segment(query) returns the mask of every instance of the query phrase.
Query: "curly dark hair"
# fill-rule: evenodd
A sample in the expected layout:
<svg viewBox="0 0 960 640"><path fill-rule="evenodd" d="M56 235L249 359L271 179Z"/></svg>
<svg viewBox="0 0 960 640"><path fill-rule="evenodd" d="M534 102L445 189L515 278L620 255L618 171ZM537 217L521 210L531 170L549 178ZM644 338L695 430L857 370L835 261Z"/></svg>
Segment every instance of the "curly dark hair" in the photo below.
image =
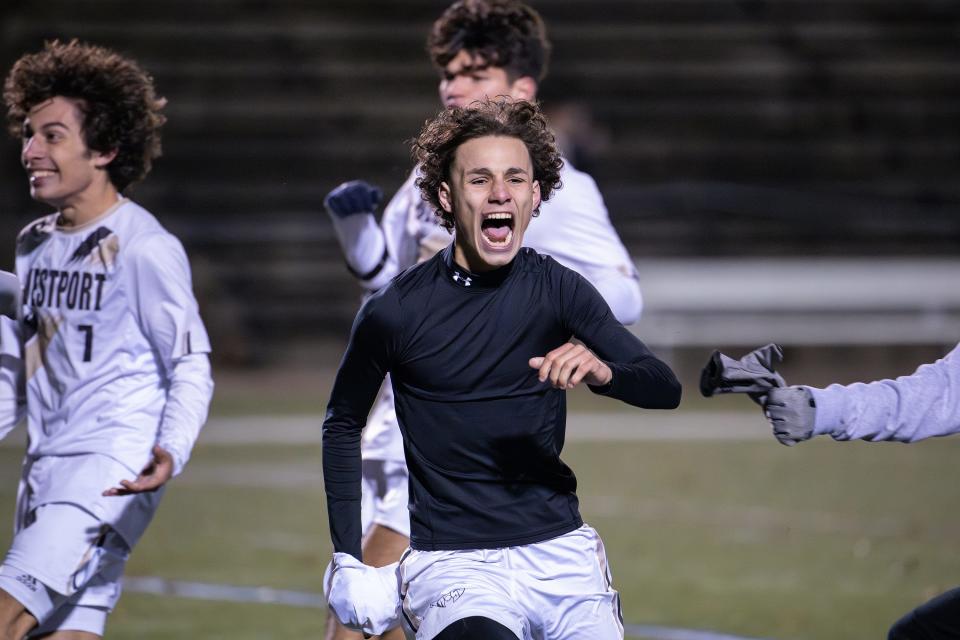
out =
<svg viewBox="0 0 960 640"><path fill-rule="evenodd" d="M105 154L117 149L117 154L107 167L111 182L121 192L131 184L143 179L151 169L152 161L161 155L160 127L167 121L161 111L167 101L156 96L152 77L134 61L108 49L73 40L65 44L56 40L47 42L40 52L24 55L14 64L3 85L9 132L16 137L21 137L23 123L32 108L57 96L77 100L83 115L83 131L86 147Z"/></svg>
<svg viewBox="0 0 960 640"><path fill-rule="evenodd" d="M547 201L556 189L561 187L560 173L563 163L552 133L537 104L525 101L488 100L465 107L448 108L426 122L418 138L412 142L411 149L414 160L419 164L419 177L415 180L422 198L432 206L443 227L451 231L454 226L454 215L442 208L439 198L440 183L449 182L451 168L458 148L470 140L487 136L500 136L517 138L524 143L530 155L533 169L533 180L539 183L542 203Z"/></svg>
<svg viewBox="0 0 960 640"><path fill-rule="evenodd" d="M551 48L543 21L535 9L515 0L459 0L448 8L434 24L428 37L427 47L434 65L442 70L461 50L465 50L488 65L505 69L510 80L526 76L541 82L546 75Z"/></svg>

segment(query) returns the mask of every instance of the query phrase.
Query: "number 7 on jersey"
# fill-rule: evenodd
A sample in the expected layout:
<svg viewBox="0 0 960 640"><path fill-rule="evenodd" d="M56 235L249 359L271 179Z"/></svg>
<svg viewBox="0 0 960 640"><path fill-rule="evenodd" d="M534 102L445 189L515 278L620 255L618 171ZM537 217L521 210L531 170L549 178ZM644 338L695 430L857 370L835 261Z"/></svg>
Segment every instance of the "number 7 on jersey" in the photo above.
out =
<svg viewBox="0 0 960 640"><path fill-rule="evenodd" d="M82 361L87 362L91 361L92 355L93 331L93 325L78 325L77 328L85 334L84 339L84 349Z"/></svg>

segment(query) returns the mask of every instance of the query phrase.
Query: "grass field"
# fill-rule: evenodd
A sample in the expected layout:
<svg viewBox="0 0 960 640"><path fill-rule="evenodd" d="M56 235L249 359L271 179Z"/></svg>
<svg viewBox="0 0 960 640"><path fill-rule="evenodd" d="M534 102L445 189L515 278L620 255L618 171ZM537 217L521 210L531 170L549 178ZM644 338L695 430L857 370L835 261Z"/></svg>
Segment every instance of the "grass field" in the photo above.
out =
<svg viewBox="0 0 960 640"><path fill-rule="evenodd" d="M628 622L700 629L764 638L826 640L881 638L892 620L928 597L960 582L960 438L935 440L912 445L812 442L789 449L760 437L741 440L575 440L567 445L564 458L578 473L583 515L604 537ZM264 418L262 442L242 444L218 437L200 444L186 473L172 483L160 512L130 561L127 575L317 592L330 550L321 480L319 436L307 443L270 444L271 420ZM283 606L200 601L127 592L111 619L107 637L152 640L172 638L320 638L324 614L318 610ZM292 408L279 401L253 398L250 391L227 389L217 411L224 415L290 413L307 407L316 397ZM0 446L0 514L11 515L21 451L15 445ZM710 412L680 409L691 424L710 424ZM247 402L241 410L228 406L231 392ZM10 528L0 528L0 547L7 548ZM743 420L758 423L757 414L748 413Z"/></svg>

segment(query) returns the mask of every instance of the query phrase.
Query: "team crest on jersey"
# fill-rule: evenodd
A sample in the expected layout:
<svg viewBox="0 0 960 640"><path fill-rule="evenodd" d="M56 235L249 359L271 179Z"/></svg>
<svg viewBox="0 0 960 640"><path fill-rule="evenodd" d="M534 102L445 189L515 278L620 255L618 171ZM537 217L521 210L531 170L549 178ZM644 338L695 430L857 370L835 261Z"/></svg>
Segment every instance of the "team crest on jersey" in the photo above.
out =
<svg viewBox="0 0 960 640"><path fill-rule="evenodd" d="M431 607L445 608L451 605L461 598L465 591L464 587L458 587L442 595L436 602L431 605Z"/></svg>
<svg viewBox="0 0 960 640"><path fill-rule="evenodd" d="M119 252L119 238L113 231L106 227L99 227L83 241L70 258L70 262L77 262L85 259L95 265L102 265L108 270L112 267Z"/></svg>
<svg viewBox="0 0 960 640"><path fill-rule="evenodd" d="M30 254L51 237L51 233L55 225L55 217L51 216L37 221L24 230L17 239L16 246L16 252L18 256L24 256Z"/></svg>

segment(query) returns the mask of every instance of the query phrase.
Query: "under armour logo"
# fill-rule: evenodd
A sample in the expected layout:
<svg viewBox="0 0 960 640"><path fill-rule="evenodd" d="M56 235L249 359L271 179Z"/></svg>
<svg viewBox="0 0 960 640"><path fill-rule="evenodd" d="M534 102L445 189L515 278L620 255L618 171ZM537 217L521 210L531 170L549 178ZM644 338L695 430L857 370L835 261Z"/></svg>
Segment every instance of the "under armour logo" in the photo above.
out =
<svg viewBox="0 0 960 640"><path fill-rule="evenodd" d="M465 287L471 286L472 282L472 278L468 276L463 276L459 271L455 271L454 275L452 277L453 281L458 283Z"/></svg>

